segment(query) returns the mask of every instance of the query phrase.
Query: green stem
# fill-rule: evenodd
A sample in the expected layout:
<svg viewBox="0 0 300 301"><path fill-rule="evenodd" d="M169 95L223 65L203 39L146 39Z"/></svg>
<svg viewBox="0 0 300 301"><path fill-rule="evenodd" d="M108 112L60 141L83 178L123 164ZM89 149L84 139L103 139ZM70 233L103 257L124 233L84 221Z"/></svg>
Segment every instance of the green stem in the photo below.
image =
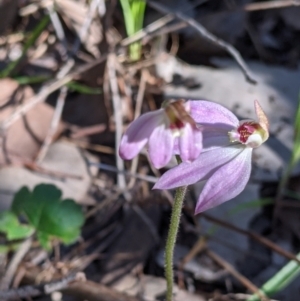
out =
<svg viewBox="0 0 300 301"><path fill-rule="evenodd" d="M174 277L173 268L173 257L176 240L179 227L181 213L184 199L186 194L187 186L177 188L175 195L172 211L169 230L167 238L166 246L165 251L165 275L167 283L166 301L172 301L173 293L173 281Z"/></svg>

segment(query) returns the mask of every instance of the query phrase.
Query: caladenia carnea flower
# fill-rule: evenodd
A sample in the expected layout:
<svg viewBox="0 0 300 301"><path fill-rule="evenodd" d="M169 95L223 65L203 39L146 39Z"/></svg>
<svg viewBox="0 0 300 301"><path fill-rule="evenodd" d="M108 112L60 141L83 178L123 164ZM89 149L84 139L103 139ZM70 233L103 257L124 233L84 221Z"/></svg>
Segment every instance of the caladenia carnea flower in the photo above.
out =
<svg viewBox="0 0 300 301"><path fill-rule="evenodd" d="M201 129L191 117L189 114L190 110L190 103L182 100L166 102L161 109L143 114L131 123L124 134L120 143L119 152L120 157L126 160L132 160L148 142L148 151L151 162L157 169L167 165L174 153L174 143L177 138L178 140L179 153L182 161L187 162L195 160L200 154L202 147L202 133Z"/></svg>
<svg viewBox="0 0 300 301"><path fill-rule="evenodd" d="M203 149L199 157L191 163L182 163L166 172L158 181L155 185L153 189L170 189L193 184L199 181L206 181L203 189L196 204L195 215L216 206L237 196L245 187L249 179L251 171L252 150L260 145L269 138L268 121L266 116L258 102L255 100L255 109L258 121L250 120L245 120L239 121L234 114L219 104L207 101L190 101L190 113L192 118L203 127Z"/></svg>

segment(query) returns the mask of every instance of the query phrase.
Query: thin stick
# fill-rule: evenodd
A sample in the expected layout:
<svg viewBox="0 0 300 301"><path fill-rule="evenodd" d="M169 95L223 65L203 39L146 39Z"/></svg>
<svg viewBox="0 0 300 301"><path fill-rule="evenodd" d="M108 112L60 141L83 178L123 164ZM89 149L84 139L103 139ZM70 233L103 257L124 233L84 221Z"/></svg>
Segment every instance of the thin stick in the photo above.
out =
<svg viewBox="0 0 300 301"><path fill-rule="evenodd" d="M283 249L268 239L259 235L256 233L252 232L239 228L234 225L219 219L203 213L202 212L201 216L208 220L223 226L227 228L242 234L246 235L264 245L268 247L277 253L287 258L288 259L293 260L300 264L300 260L293 254L290 252Z"/></svg>
<svg viewBox="0 0 300 301"><path fill-rule="evenodd" d="M284 0L282 1L270 1L255 3L251 3L247 4L244 6L244 10L249 11L255 11L262 10L275 9L292 6L300 6L300 2L296 0L297 1L293 0L289 1L290 0Z"/></svg>
<svg viewBox="0 0 300 301"><path fill-rule="evenodd" d="M64 48L60 49L60 54L64 61L66 61L68 56L67 51L67 43L65 35L62 24L61 23L57 13L54 8L54 3L51 8L49 7L47 7L51 21L55 31L56 35L61 43L62 43L63 47Z"/></svg>
<svg viewBox="0 0 300 301"><path fill-rule="evenodd" d="M78 140L75 140L63 137L62 139L71 143L72 143L77 146L84 149L94 150L94 151L103 153L108 154L114 154L115 152L114 148L109 147L107 146L95 144L91 144L87 142Z"/></svg>
<svg viewBox="0 0 300 301"><path fill-rule="evenodd" d="M144 38L148 36L156 31L161 29L175 18L173 14L168 14L164 16L153 22L142 29L138 31L129 37L123 39L120 43L121 46L127 46ZM184 9L184 12L187 12L208 1L209 0L198 0L193 3L188 9ZM179 28L183 28L181 23L181 27ZM185 28L186 24L184 24Z"/></svg>
<svg viewBox="0 0 300 301"><path fill-rule="evenodd" d="M259 290L260 289L248 279L237 271L233 266L211 250L207 250L207 255L209 256L222 267L226 270L234 277L253 293L257 294L261 299L266 301L270 301L270 300L263 292Z"/></svg>
<svg viewBox="0 0 300 301"><path fill-rule="evenodd" d="M57 281L43 284L39 285L30 285L22 287L16 289L12 289L4 291L0 291L1 300L7 300L5 301L14 300L18 300L22 298L26 298L29 299L30 297L34 297L51 294L52 293L59 290L66 289L69 285L69 284L75 280L80 281L84 280L84 277L82 273L74 273L70 275Z"/></svg>
<svg viewBox="0 0 300 301"><path fill-rule="evenodd" d="M40 150L36 159L36 161L39 165L41 163L45 156L48 151L49 147L52 142L61 118L62 112L65 104L65 100L68 92L68 89L65 85L60 91L60 93L58 97L55 109L51 123L50 127L47 133L47 135Z"/></svg>
<svg viewBox="0 0 300 301"><path fill-rule="evenodd" d="M44 158L53 140L55 134L57 130L61 117L65 103L65 100L67 96L68 92L68 88L64 85L60 90L55 109L51 122L50 127L44 140L42 147L41 147L36 159L37 164L40 164ZM58 79L62 78L68 74L76 62L74 61L70 56L61 70L57 75ZM66 59L64 56L61 58Z"/></svg>
<svg viewBox="0 0 300 301"><path fill-rule="evenodd" d="M247 81L255 85L257 82L250 73L250 71L238 50L230 44L217 37L211 33L199 23L193 19L178 11L174 12L170 12L168 8L160 3L151 0L147 0L148 5L163 13L170 14L174 15L177 18L185 22L195 29L200 35L213 43L227 51L236 61L244 74Z"/></svg>
<svg viewBox="0 0 300 301"><path fill-rule="evenodd" d="M236 299L239 300L245 300L252 296L253 295L248 294L238 293L230 293L225 295L223 295L229 298L228 300L233 300L231 299L236 300ZM277 299L276 300L274 299L270 299L270 301L281 301ZM213 301L211 300L210 300L208 301Z"/></svg>
<svg viewBox="0 0 300 301"><path fill-rule="evenodd" d="M85 39L91 24L95 15L100 4L101 0L92 0L92 2L90 4L89 10L86 18L80 30L79 37L73 46L72 50L72 54L75 54L78 50L80 46L80 43Z"/></svg>
<svg viewBox="0 0 300 301"><path fill-rule="evenodd" d="M114 110L114 116L116 128L115 141L116 146L116 150L118 150L121 139L123 133L122 116L122 110L121 99L119 93L118 87L115 67L115 63L116 57L114 53L110 53L108 57L107 64L107 68L108 74L112 95L112 99ZM115 155L116 159L116 165L118 169L122 172L124 171L124 161L120 157L117 151ZM117 177L118 181L118 185L121 190L126 188L126 183L124 174L119 173Z"/></svg>
<svg viewBox="0 0 300 301"><path fill-rule="evenodd" d="M134 34L129 37L126 38L121 41L120 45L125 47L140 40L164 26L170 22L174 19L174 16L170 14L168 14L161 18L148 25L148 26L140 30Z"/></svg>
<svg viewBox="0 0 300 301"><path fill-rule="evenodd" d="M152 183L156 183L158 178L156 177L140 174L136 173L132 173L128 171L124 170L122 171L117 168L113 166L102 163L99 163L89 162L89 165L97 166L99 168L103 170L105 170L115 172L119 174L127 175L127 176L131 177Z"/></svg>
<svg viewBox="0 0 300 301"><path fill-rule="evenodd" d="M142 69L141 73L141 77L138 91L137 96L135 110L134 115L134 119L136 119L140 116L146 87L147 79L147 74L148 76L146 69ZM138 156L134 158L131 165L130 172L131 174L135 174L137 170L139 156ZM132 177L128 185L128 187L129 189L133 187L136 179L133 177Z"/></svg>
<svg viewBox="0 0 300 301"><path fill-rule="evenodd" d="M32 237L30 237L25 240L22 243L19 248L15 253L8 266L4 275L1 280L0 286L0 290L7 290L10 286L15 273L18 267L18 266L26 254L29 250L32 244ZM0 294L1 298L4 295Z"/></svg>

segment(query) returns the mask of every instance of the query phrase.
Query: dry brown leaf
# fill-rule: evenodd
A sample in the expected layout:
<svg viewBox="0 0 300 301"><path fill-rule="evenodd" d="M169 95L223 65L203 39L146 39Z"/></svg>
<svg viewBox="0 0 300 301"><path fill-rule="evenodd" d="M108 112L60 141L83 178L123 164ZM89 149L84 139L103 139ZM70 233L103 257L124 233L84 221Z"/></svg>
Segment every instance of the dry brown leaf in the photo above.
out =
<svg viewBox="0 0 300 301"><path fill-rule="evenodd" d="M31 160L35 158L46 136L51 123L54 110L52 107L44 103L39 103L25 115L10 126L6 133L2 133L0 140L0 144L1 148L0 153L0 164L7 163L22 163L22 160ZM34 94L33 90L28 86L21 86L15 81L11 79L2 79L0 82L0 123L13 113L20 103L26 103ZM57 130L57 134L62 131L64 127L63 123L60 123Z"/></svg>

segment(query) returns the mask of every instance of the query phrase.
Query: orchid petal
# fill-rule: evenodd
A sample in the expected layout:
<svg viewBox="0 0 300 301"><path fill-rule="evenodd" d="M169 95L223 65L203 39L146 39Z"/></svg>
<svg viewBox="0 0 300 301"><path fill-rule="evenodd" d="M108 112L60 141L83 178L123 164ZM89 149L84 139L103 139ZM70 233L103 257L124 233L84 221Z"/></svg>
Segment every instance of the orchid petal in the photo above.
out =
<svg viewBox="0 0 300 301"><path fill-rule="evenodd" d="M231 160L232 160L244 150L244 146L233 146L231 147L223 148L219 148L209 151L203 153L194 161L192 163L184 162L177 166L164 173L156 183L153 189L169 189L187 185L193 184L201 180L206 179L218 168L219 168Z"/></svg>
<svg viewBox="0 0 300 301"><path fill-rule="evenodd" d="M214 207L233 198L242 192L248 182L250 176L251 170L251 164L252 148L245 148L242 152L232 160L217 170L215 172L209 179L206 183L201 193L196 206L195 214L199 213Z"/></svg>
<svg viewBox="0 0 300 301"><path fill-rule="evenodd" d="M231 143L228 134L228 130L226 130L216 127L213 124L212 126L208 125L204 125L203 127L202 125L203 143L203 150L201 151L206 151L211 150L218 147L226 147L230 145Z"/></svg>
<svg viewBox="0 0 300 301"><path fill-rule="evenodd" d="M126 131L122 137L119 149L119 154L122 159L130 160L136 156L146 144L151 134L154 130L157 127L161 124L164 117L164 110L159 110L157 111L149 112L142 115L131 123Z"/></svg>
<svg viewBox="0 0 300 301"><path fill-rule="evenodd" d="M215 149L213 148L225 147L229 146L231 143L229 139L228 132L227 130L224 130L217 127L206 125L202 126L201 125L202 141L202 148L201 153ZM173 153L176 155L181 155L180 145L180 141L181 137L176 137L175 140L174 144ZM200 138L194 138L195 140L193 141L200 141ZM185 161L183 158L181 160Z"/></svg>
<svg viewBox="0 0 300 301"><path fill-rule="evenodd" d="M200 129L194 128L191 124L187 123L184 128L182 133L179 139L180 155L181 158L183 162L189 161L193 161L198 158L202 149L202 133Z"/></svg>
<svg viewBox="0 0 300 301"><path fill-rule="evenodd" d="M231 130L239 125L239 121L235 115L230 111L221 105L208 101L198 100L200 101L194 100L189 101L190 109L190 116L194 119L196 123L213 125L216 127L222 128L226 130Z"/></svg>
<svg viewBox="0 0 300 301"><path fill-rule="evenodd" d="M159 169L160 168L166 165L171 159L173 153L174 139L171 130L166 129L164 124L160 125L160 126L155 128L149 139L149 148L148 150L150 159L155 168Z"/></svg>

